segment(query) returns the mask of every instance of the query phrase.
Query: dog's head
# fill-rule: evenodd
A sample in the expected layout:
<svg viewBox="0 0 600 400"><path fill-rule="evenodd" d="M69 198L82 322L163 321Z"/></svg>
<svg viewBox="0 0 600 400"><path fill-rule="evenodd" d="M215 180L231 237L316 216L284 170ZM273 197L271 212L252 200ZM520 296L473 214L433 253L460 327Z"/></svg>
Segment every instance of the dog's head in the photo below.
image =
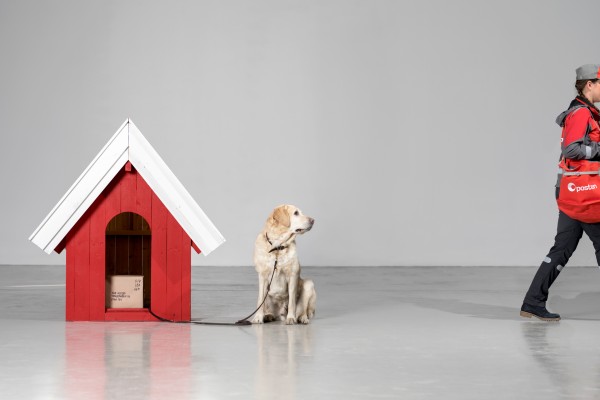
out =
<svg viewBox="0 0 600 400"><path fill-rule="evenodd" d="M314 224L314 219L303 214L301 210L292 205L282 205L275 208L270 215L267 221L267 224L270 229L283 233L302 234L310 230Z"/></svg>

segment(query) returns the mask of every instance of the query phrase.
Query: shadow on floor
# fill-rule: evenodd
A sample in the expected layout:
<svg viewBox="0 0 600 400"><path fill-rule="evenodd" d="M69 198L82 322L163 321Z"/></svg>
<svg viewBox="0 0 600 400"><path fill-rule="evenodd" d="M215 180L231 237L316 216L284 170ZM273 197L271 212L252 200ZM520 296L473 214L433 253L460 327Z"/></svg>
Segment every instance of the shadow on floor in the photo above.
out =
<svg viewBox="0 0 600 400"><path fill-rule="evenodd" d="M560 314L562 318L573 320L581 320L600 321L600 292L584 292L571 299L563 297L559 295L551 296L548 305L549 309Z"/></svg>
<svg viewBox="0 0 600 400"><path fill-rule="evenodd" d="M406 298L406 302L417 306L449 313L468 316L478 318L508 320L519 320L519 310L520 304L512 306L500 306L474 303L450 299L437 299L415 298Z"/></svg>
<svg viewBox="0 0 600 400"><path fill-rule="evenodd" d="M459 300L447 299L436 299L418 298L410 297L402 300L417 306L455 314L468 316L478 318L508 320L524 320L519 316L520 302L509 306L502 306L467 302ZM551 296L548 307L551 311L559 313L563 319L578 320L600 321L600 292L586 292L578 295L574 298L566 298L559 295L555 295Z"/></svg>

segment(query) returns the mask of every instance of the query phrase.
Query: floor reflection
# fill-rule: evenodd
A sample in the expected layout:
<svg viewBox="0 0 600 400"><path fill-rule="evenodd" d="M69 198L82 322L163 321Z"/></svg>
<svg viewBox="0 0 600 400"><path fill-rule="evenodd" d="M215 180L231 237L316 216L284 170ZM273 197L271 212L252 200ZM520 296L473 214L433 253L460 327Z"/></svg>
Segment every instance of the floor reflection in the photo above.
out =
<svg viewBox="0 0 600 400"><path fill-rule="evenodd" d="M297 379L302 376L302 369L312 360L311 356L313 352L313 338L311 325L286 325L282 323L252 325L256 335L258 348L257 378L255 389L256 393L255 398L259 399L278 398L295 399L298 392Z"/></svg>
<svg viewBox="0 0 600 400"><path fill-rule="evenodd" d="M188 399L191 391L190 325L181 324L146 323L67 323L66 334L65 399L83 399L134 398L159 399L171 398Z"/></svg>
<svg viewBox="0 0 600 400"><path fill-rule="evenodd" d="M596 355L595 337L586 337L586 332L578 332L576 328L566 322L556 322L552 323L532 321L521 324L522 333L532 358L536 363L543 379L530 380L530 384L538 388L540 392L557 393L563 398L580 398L583 390L593 393L600 391L600 385L597 381L597 377L600 370L600 361ZM589 349L583 353L574 352L569 348L572 340L577 341L589 342ZM598 398L596 395L589 398Z"/></svg>
<svg viewBox="0 0 600 400"><path fill-rule="evenodd" d="M559 346L548 339L548 331L555 329L560 329L560 323L552 323L534 322L525 322L521 324L521 330L532 357L536 362L540 369L547 378L542 382L538 382L538 385L543 386L550 384L553 390L566 391L568 387L568 376L565 365L560 362Z"/></svg>

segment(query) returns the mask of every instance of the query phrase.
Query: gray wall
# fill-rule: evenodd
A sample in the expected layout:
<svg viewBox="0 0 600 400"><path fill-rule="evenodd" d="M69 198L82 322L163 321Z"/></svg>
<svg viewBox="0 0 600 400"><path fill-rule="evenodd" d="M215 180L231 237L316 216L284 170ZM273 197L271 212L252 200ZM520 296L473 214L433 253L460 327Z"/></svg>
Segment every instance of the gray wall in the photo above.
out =
<svg viewBox="0 0 600 400"><path fill-rule="evenodd" d="M518 266L539 264L554 237L557 212L553 195L560 131L553 121L573 97L574 69L582 63L599 62L597 1L338 1L46 1L0 0L0 177L3 189L0 240L0 264L64 264L64 254L48 256L26 239L128 116L135 123L229 241L208 257L194 256L193 265L250 265L254 239L271 209L282 202L295 204L317 220L314 230L298 240L303 265L397 266L412 265ZM571 265L587 265L595 262L591 244L583 242Z"/></svg>

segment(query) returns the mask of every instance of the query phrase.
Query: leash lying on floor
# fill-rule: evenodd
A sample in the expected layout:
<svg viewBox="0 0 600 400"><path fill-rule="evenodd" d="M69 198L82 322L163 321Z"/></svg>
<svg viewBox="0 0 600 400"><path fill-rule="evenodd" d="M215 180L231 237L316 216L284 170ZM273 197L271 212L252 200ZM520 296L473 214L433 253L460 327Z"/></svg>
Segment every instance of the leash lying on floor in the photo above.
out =
<svg viewBox="0 0 600 400"><path fill-rule="evenodd" d="M198 320L191 319L190 321L177 321L166 319L155 314L150 308L148 309L149 313L160 321L174 323L186 323L204 325L233 326L247 326L253 324L248 319L258 312L265 302L268 296L270 288L278 263L278 252L288 247L283 245L283 244L287 242L293 237L293 232L288 239L284 241L278 246L271 249L269 253L275 252L275 260L271 277L264 297L260 305L248 316L234 323L205 322ZM266 233L265 238L270 245L273 246Z"/></svg>
<svg viewBox="0 0 600 400"><path fill-rule="evenodd" d="M263 300L259 306L251 314L244 318L234 323L228 323L224 322L220 323L216 322L205 322L198 320L191 319L190 321L177 321L171 320L161 317L157 315L149 309L150 314L156 318L164 322L179 323L187 323L205 325L213 325L236 326L242 326L253 325L248 319L252 317L263 305L269 293L270 286L277 266L277 256L274 264L273 272L271 278L267 287L267 291Z"/></svg>

